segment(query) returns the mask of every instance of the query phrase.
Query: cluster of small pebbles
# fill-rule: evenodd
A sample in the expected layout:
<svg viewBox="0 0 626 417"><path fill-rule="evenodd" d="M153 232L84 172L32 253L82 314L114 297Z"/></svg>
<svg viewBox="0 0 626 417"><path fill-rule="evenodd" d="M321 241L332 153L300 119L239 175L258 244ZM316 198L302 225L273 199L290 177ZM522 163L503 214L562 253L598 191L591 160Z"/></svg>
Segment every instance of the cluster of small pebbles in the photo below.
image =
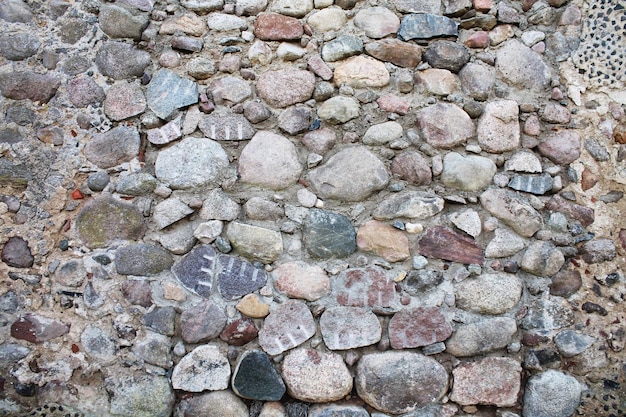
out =
<svg viewBox="0 0 626 417"><path fill-rule="evenodd" d="M0 0L0 416L252 417L517 417L622 416L626 411L625 323L626 183L626 97L623 93L624 7L620 1L531 0Z"/></svg>

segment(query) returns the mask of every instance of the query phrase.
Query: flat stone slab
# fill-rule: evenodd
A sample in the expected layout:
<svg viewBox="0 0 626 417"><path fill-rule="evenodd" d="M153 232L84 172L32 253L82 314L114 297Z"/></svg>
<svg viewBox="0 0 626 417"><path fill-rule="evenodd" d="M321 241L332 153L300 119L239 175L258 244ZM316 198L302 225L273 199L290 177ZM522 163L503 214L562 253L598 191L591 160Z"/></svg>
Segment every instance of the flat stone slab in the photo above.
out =
<svg viewBox="0 0 626 417"><path fill-rule="evenodd" d="M391 308L395 307L397 300L397 295L395 289L395 282L389 278L382 268L374 266L363 268L351 268L344 271L333 281L333 291L338 303L343 306L364 307Z"/></svg>
<svg viewBox="0 0 626 417"><path fill-rule="evenodd" d="M198 347L183 357L180 361L174 368L171 378L172 388L189 392L216 391L228 388L231 372L230 365L227 358L220 352L218 347L213 345L203 345Z"/></svg>
<svg viewBox="0 0 626 417"><path fill-rule="evenodd" d="M521 366L519 362L509 358L489 357L478 362L463 364L452 371L454 383L450 398L453 401L461 405L473 405L477 404L490 405L495 405L499 407L512 407L516 405L521 385Z"/></svg>
<svg viewBox="0 0 626 417"><path fill-rule="evenodd" d="M161 69L155 74L147 88L147 100L148 106L160 119L166 119L170 117L175 110L198 102L198 91L196 83L194 81L184 78L169 70L165 69Z"/></svg>
<svg viewBox="0 0 626 417"><path fill-rule="evenodd" d="M452 334L452 328L449 322L438 308L429 308L419 307L419 308L408 310L403 310L395 314L389 322L389 337L392 348L396 349L415 348L425 346L444 341Z"/></svg>

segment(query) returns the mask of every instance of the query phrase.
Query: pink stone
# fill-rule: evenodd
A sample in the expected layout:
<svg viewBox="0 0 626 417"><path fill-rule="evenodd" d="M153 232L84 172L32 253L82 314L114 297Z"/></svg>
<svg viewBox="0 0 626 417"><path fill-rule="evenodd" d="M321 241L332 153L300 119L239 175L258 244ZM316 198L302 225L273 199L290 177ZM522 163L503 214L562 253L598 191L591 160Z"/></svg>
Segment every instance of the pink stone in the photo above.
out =
<svg viewBox="0 0 626 417"><path fill-rule="evenodd" d="M324 128L316 130L307 133L303 136L302 141L303 145L310 151L323 156L324 155L333 148L336 142L336 132L329 128Z"/></svg>
<svg viewBox="0 0 626 417"><path fill-rule="evenodd" d="M493 0L473 0L474 9L484 12L488 11L492 8L493 4Z"/></svg>
<svg viewBox="0 0 626 417"><path fill-rule="evenodd" d="M259 343L262 349L269 355L276 355L300 345L313 336L316 330L316 323L310 310L304 302L296 300L290 300L276 307L266 318L263 327L259 333Z"/></svg>
<svg viewBox="0 0 626 417"><path fill-rule="evenodd" d="M468 114L459 107L453 104L444 103L440 103L425 108L417 113L416 122L421 131L425 141L434 147L448 149L463 144L466 140L475 135L476 130L473 122ZM440 123L443 119L447 123Z"/></svg>
<svg viewBox="0 0 626 417"><path fill-rule="evenodd" d="M494 405L500 407L512 407L516 405L521 383L521 367L519 362L511 358L489 357L477 362L463 364L452 371L454 382L450 398L453 401L461 405L473 405L477 404L488 405Z"/></svg>
<svg viewBox="0 0 626 417"><path fill-rule="evenodd" d="M376 315L372 312L366 309L359 307L332 307L325 310L320 319L320 327L322 336L327 347L332 350L344 350L357 348L372 345L380 340L382 333L382 329L379 321Z"/></svg>
<svg viewBox="0 0 626 417"><path fill-rule="evenodd" d="M127 280L122 283L121 289L123 297L132 305L139 305L144 307L148 307L152 305L152 293L149 282L142 280Z"/></svg>
<svg viewBox="0 0 626 417"><path fill-rule="evenodd" d="M524 123L524 133L531 136L538 136L541 132L541 124L538 117L534 113L528 117Z"/></svg>
<svg viewBox="0 0 626 417"><path fill-rule="evenodd" d="M428 161L420 152L413 150L407 150L397 156L392 160L391 169L392 174L404 180L410 181L416 185L429 185L432 181L432 172Z"/></svg>
<svg viewBox="0 0 626 417"><path fill-rule="evenodd" d="M307 63L310 70L321 78L326 81L330 80L333 76L333 72L332 70L321 57L320 55L316 54L310 57Z"/></svg>
<svg viewBox="0 0 626 417"><path fill-rule="evenodd" d="M284 108L308 100L312 96L315 86L315 75L309 71L290 69L274 71L268 71L262 74L259 78L256 85L257 93L261 98L273 107Z"/></svg>
<svg viewBox="0 0 626 417"><path fill-rule="evenodd" d="M376 220L372 220L367 222L357 230L357 245L359 249L368 252L373 252L390 262L396 262L406 260L410 255L408 238L403 232L391 226Z"/></svg>
<svg viewBox="0 0 626 417"><path fill-rule="evenodd" d="M483 249L478 246L474 240L453 230L443 226L435 226L428 229L426 233L419 239L419 254L426 256L466 264L476 264L481 265L484 261Z"/></svg>
<svg viewBox="0 0 626 417"><path fill-rule="evenodd" d="M428 345L446 340L452 333L452 327L443 315L438 308L420 308L422 307L411 310L404 310L395 314L389 323L389 335L391 346L395 349L414 348Z"/></svg>
<svg viewBox="0 0 626 417"><path fill-rule="evenodd" d="M385 308L394 306L398 297L395 290L395 282L387 276L385 272L382 268L373 266L365 268L359 268L349 269L343 272L334 280L336 297L337 301L340 305L362 307L378 307Z"/></svg>
<svg viewBox="0 0 626 417"><path fill-rule="evenodd" d="M396 113L400 115L405 115L409 112L410 108L410 104L408 101L401 98L396 95L388 94L379 98L377 101L380 110L393 113Z"/></svg>
<svg viewBox="0 0 626 417"><path fill-rule="evenodd" d="M568 124L571 118L571 114L567 107L554 103L550 103L545 106L541 115L541 119L549 123L564 124Z"/></svg>
<svg viewBox="0 0 626 417"><path fill-rule="evenodd" d="M546 204L546 209L562 213L572 218L572 219L580 221L582 225L586 227L592 224L595 219L595 214L592 208L582 206L568 201L561 197L562 196L554 195Z"/></svg>
<svg viewBox="0 0 626 417"><path fill-rule="evenodd" d="M581 149L581 139L577 132L565 130L546 137L539 145L538 149L541 154L557 164L570 164L580 157Z"/></svg>
<svg viewBox="0 0 626 417"><path fill-rule="evenodd" d="M298 19L278 14L270 13L268 14L262 14L258 16L254 24L254 35L261 40L270 40L274 41L289 40L296 40L301 38L304 32L302 24Z"/></svg>
<svg viewBox="0 0 626 417"><path fill-rule="evenodd" d="M379 41L367 43L365 47L366 52L373 57L382 61L390 62L396 65L407 68L415 68L421 61L422 55L422 51L420 46L407 42L403 42L397 39L385 39Z"/></svg>
<svg viewBox="0 0 626 417"><path fill-rule="evenodd" d="M480 49L487 48L490 44L490 40L489 33L485 31L478 31L471 34L464 42L467 47L472 48Z"/></svg>
<svg viewBox="0 0 626 417"><path fill-rule="evenodd" d="M330 281L325 271L320 267L316 265L309 265L301 261L295 261L286 263L279 266L272 272L275 282L276 288L291 298L296 298L305 299L308 301L314 301L326 295L330 292Z"/></svg>

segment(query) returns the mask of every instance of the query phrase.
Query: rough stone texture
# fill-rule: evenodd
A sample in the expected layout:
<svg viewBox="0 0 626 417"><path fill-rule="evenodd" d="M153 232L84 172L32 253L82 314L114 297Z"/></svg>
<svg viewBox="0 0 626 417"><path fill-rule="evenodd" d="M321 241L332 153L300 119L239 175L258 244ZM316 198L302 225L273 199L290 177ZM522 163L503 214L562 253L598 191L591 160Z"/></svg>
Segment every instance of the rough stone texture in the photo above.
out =
<svg viewBox="0 0 626 417"><path fill-rule="evenodd" d="M221 308L209 301L205 301L198 304L185 310L181 315L180 321L182 337L185 342L190 343L196 343L205 342L215 338L222 332L226 324L227 318Z"/></svg>
<svg viewBox="0 0 626 417"><path fill-rule="evenodd" d="M542 226L542 221L541 217L534 208L524 201L517 195L510 191L494 189L490 189L481 194L480 199L482 206L493 215L503 221L522 237L529 237L535 234Z"/></svg>
<svg viewBox="0 0 626 417"><path fill-rule="evenodd" d="M426 39L443 36L458 36L458 30L457 23L446 17L433 14L421 14L409 14L402 19L398 34L399 38L405 41L416 39Z"/></svg>
<svg viewBox="0 0 626 417"><path fill-rule="evenodd" d="M35 314L26 314L11 324L11 336L16 339L38 344L63 336L69 332L70 326L51 318Z"/></svg>
<svg viewBox="0 0 626 417"><path fill-rule="evenodd" d="M435 41L429 45L428 50L424 53L423 58L431 67L445 69L453 72L458 73L469 60L470 55L466 48L463 46L450 41Z"/></svg>
<svg viewBox="0 0 626 417"><path fill-rule="evenodd" d="M443 199L435 195L427 193L411 191L396 194L382 201L373 214L374 218L380 220L389 220L397 218L408 218L414 220L422 220L430 218L443 210L445 204Z"/></svg>
<svg viewBox="0 0 626 417"><path fill-rule="evenodd" d="M417 124L421 131L426 141L431 145L440 148L448 149L464 143L464 142L475 134L475 129L474 124L468 114L456 105L444 103L440 103L429 107L422 110L417 113ZM441 119L449 120L451 123L442 124Z"/></svg>
<svg viewBox="0 0 626 417"><path fill-rule="evenodd" d="M493 318L485 319L476 323L464 324L458 327L450 338L446 342L446 351L452 355L463 357L473 356L486 353L503 348L509 344L513 336L517 331L517 327L515 319L504 317Z"/></svg>
<svg viewBox="0 0 626 417"><path fill-rule="evenodd" d="M384 259L390 262L396 262L406 260L410 255L408 238L403 232L393 227L381 222L372 220L359 227L357 234L357 247L361 250L367 252L373 252Z"/></svg>
<svg viewBox="0 0 626 417"><path fill-rule="evenodd" d="M266 263L270 263L274 261L282 254L283 248L283 241L280 232L268 229L241 223L233 222L227 227L226 234L233 246L241 255L254 260L258 260Z"/></svg>
<svg viewBox="0 0 626 417"><path fill-rule="evenodd" d="M349 58L342 62L335 68L334 75L334 81L336 85L347 85L355 88L378 87L382 87L388 84L390 80L390 74L383 62L371 58L360 55Z"/></svg>
<svg viewBox="0 0 626 417"><path fill-rule="evenodd" d="M262 349L267 353L271 355L276 355L300 345L312 337L315 333L315 322L311 313L307 306L301 301L291 300L277 306L266 319L263 329L259 333L259 343Z"/></svg>
<svg viewBox="0 0 626 417"><path fill-rule="evenodd" d="M414 348L431 345L435 343L445 341L452 333L452 327L444 315L436 308L429 308L419 307L419 308L408 310L403 310L395 314L389 322L389 338L391 347L395 349Z"/></svg>
<svg viewBox="0 0 626 417"><path fill-rule="evenodd" d="M248 408L240 398L232 392L227 390L204 393L199 395L186 398L180 401L176 407L174 417L193 417L201 415L207 417L246 417L249 415Z"/></svg>
<svg viewBox="0 0 626 417"><path fill-rule="evenodd" d="M284 108L307 100L312 96L315 86L315 78L314 74L308 71L300 70L297 71L283 70L277 71L268 71L262 74L259 78L256 85L258 95L265 101L273 107Z"/></svg>
<svg viewBox="0 0 626 417"><path fill-rule="evenodd" d="M330 280L324 270L320 267L316 265L310 265L301 261L295 261L282 264L272 271L274 279L274 284L278 290L284 293L291 298L295 298L304 299L308 301L314 301L326 295L330 292ZM354 244L354 238L350 241Z"/></svg>
<svg viewBox="0 0 626 417"><path fill-rule="evenodd" d="M155 74L147 88L147 98L148 106L160 119L168 119L173 113L177 109L196 103L198 100L198 90L195 82L181 77L175 73L166 69L162 69Z"/></svg>
<svg viewBox="0 0 626 417"><path fill-rule="evenodd" d="M481 265L484 261L483 249L478 246L474 240L450 229L443 226L435 226L428 229L424 235L420 238L418 245L418 250L421 255L467 264L476 264Z"/></svg>
<svg viewBox="0 0 626 417"><path fill-rule="evenodd" d="M121 163L126 162L137 156L140 146L140 139L139 134L136 128L120 126L97 136L88 142L84 151L86 156L89 161L100 168L111 168Z"/></svg>
<svg viewBox="0 0 626 417"><path fill-rule="evenodd" d="M521 280L514 275L510 274L498 273L500 274L483 274L476 278L467 278L459 283L456 287L456 303L458 307L475 313L497 315L506 313L515 307L520 300L523 288Z"/></svg>
<svg viewBox="0 0 626 417"><path fill-rule="evenodd" d="M539 54L529 48L518 41L513 39L505 42L496 54L496 69L504 78L508 82L518 87L536 90L545 89L549 84L552 74L550 69Z"/></svg>
<svg viewBox="0 0 626 417"><path fill-rule="evenodd" d="M27 241L20 237L15 236L8 239L4 245L1 254L2 262L6 263L9 266L17 268L30 268L34 264L34 259Z"/></svg>
<svg viewBox="0 0 626 417"><path fill-rule="evenodd" d="M333 97L325 101L318 109L317 113L319 118L332 124L338 124L345 123L359 116L360 112L360 107L358 102L352 98L340 96L336 97Z"/></svg>
<svg viewBox="0 0 626 417"><path fill-rule="evenodd" d="M385 7L378 6L360 10L354 18L354 25L364 31L369 38L379 39L391 34L396 33L400 25L400 21L395 14Z"/></svg>
<svg viewBox="0 0 626 417"><path fill-rule="evenodd" d="M383 412L395 414L408 413L421 406L427 405L442 398L447 390L448 384L448 375L444 368L433 359L416 353L408 352L386 352L364 355L358 363L356 373L355 383L359 396L369 405Z"/></svg>
<svg viewBox="0 0 626 417"><path fill-rule="evenodd" d="M513 150L519 148L520 139L519 112L518 105L515 101L509 100L492 101L486 105L477 127L477 133L479 145L488 152L495 153L500 153Z"/></svg>
<svg viewBox="0 0 626 417"><path fill-rule="evenodd" d="M532 376L527 383L523 401L524 401L523 412L523 417L538 416L544 416L565 417L571 415L579 405L581 394L583 388L579 382L573 377L561 372L553 370L548 370L536 375Z"/></svg>
<svg viewBox="0 0 626 417"><path fill-rule="evenodd" d="M405 180L409 181L417 185L429 185L432 181L432 171L429 162L425 156L418 152L413 150L408 150L401 153L393 159L391 166L391 171L393 175Z"/></svg>
<svg viewBox="0 0 626 417"><path fill-rule="evenodd" d="M451 400L462 405L484 404L488 405L492 404L501 407L511 407L516 405L521 385L521 368L520 363L513 359L505 358L489 357L478 362L465 364L458 367L453 370L454 385L451 394Z"/></svg>
<svg viewBox="0 0 626 417"><path fill-rule="evenodd" d="M552 276L558 272L565 262L565 259L561 251L560 251L552 244L548 242L533 242L527 249L522 258L521 267L524 271L540 276Z"/></svg>
<svg viewBox="0 0 626 417"><path fill-rule="evenodd" d="M365 51L370 55L379 60L392 63L399 66L407 68L414 68L421 62L422 56L422 49L417 45L395 39L384 39L376 42L370 42L365 45Z"/></svg>
<svg viewBox="0 0 626 417"><path fill-rule="evenodd" d="M370 267L349 269L341 273L333 282L333 289L338 303L343 306L386 308L396 308L397 296L395 292L395 284L380 267L372 266Z"/></svg>
<svg viewBox="0 0 626 417"><path fill-rule="evenodd" d="M166 377L160 376L143 374L138 376L128 375L116 376L108 378L105 382L107 391L111 394L110 407L110 412L115 415L131 415L139 417L166 417L171 414L174 404L175 398L174 393Z"/></svg>
<svg viewBox="0 0 626 417"><path fill-rule="evenodd" d="M377 317L375 314L360 307L334 307L324 311L320 319L320 327L323 339L328 349L335 350L347 350L372 345L380 340L382 333L382 329Z"/></svg>
<svg viewBox="0 0 626 417"><path fill-rule="evenodd" d="M141 88L135 83L130 84L126 83L116 83L109 88L106 93L106 97L104 101L104 113L110 118L115 121L123 120L139 114L143 113L146 107L147 103Z"/></svg>
<svg viewBox="0 0 626 417"><path fill-rule="evenodd" d="M171 378L173 388L182 390L188 392L195 392L223 390L228 387L231 373L230 366L226 357L219 350L217 346L213 345L203 345L198 347L183 357L180 361L174 368Z"/></svg>
<svg viewBox="0 0 626 417"><path fill-rule="evenodd" d="M443 164L443 171L441 175L441 180L447 187L454 188L465 191L478 191L486 188L491 182L497 170L496 165L491 159L475 155L464 156L454 152L450 152L444 157Z"/></svg>
<svg viewBox="0 0 626 417"><path fill-rule="evenodd" d="M286 388L282 379L274 367L268 356L260 351L255 350L245 352L239 359L233 374L232 386L236 394L244 398L255 400L268 401L277 401L281 399L285 392Z"/></svg>
<svg viewBox="0 0 626 417"><path fill-rule="evenodd" d="M116 80L127 79L140 76L142 75L146 67L150 64L151 60L150 56L147 52L139 50L128 44L119 42L106 42L99 50L96 56L95 61L99 71L104 75Z"/></svg>
<svg viewBox="0 0 626 417"><path fill-rule="evenodd" d="M558 133L547 136L544 140L542 140L538 147L539 152L554 162L560 164L570 164L580 157L581 150L581 138L577 133L566 130Z"/></svg>

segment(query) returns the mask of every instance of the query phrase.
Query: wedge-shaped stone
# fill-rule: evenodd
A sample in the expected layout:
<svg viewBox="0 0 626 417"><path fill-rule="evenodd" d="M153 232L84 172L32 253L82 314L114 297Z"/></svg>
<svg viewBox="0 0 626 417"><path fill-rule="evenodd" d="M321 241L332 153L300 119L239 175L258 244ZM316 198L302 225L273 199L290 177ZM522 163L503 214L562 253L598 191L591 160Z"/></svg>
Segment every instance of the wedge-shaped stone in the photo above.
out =
<svg viewBox="0 0 626 417"><path fill-rule="evenodd" d="M435 226L428 229L424 235L420 238L418 245L418 250L421 255L456 262L467 264L476 264L481 265L484 261L484 257L482 248L478 246L474 240L470 238L443 226Z"/></svg>
<svg viewBox="0 0 626 417"><path fill-rule="evenodd" d="M510 191L499 189L490 189L481 194L480 199L482 206L494 216L501 220L512 228L515 232L524 237L530 237L542 228L542 219L538 212L528 203L523 200L518 194Z"/></svg>

